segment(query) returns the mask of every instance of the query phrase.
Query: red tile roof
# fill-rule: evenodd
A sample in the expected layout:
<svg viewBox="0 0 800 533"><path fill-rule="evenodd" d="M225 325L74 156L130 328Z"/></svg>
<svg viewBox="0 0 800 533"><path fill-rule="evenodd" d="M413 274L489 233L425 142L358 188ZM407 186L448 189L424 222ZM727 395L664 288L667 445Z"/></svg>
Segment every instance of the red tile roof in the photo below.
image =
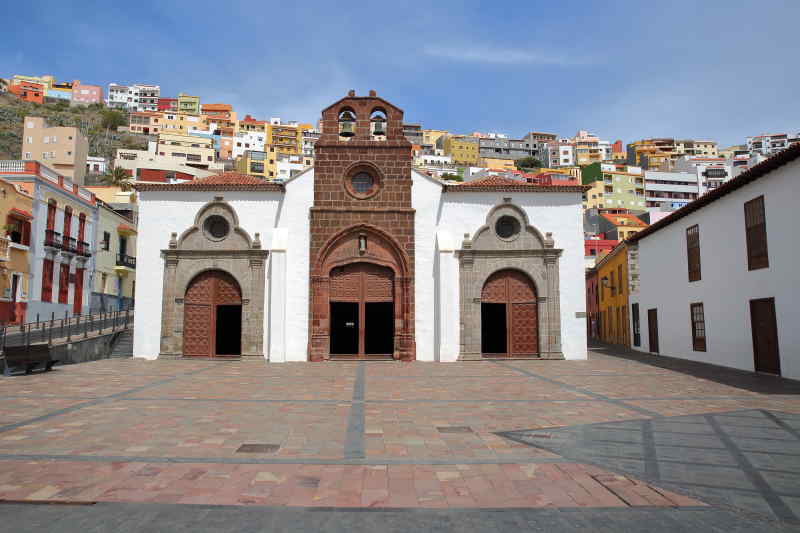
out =
<svg viewBox="0 0 800 533"><path fill-rule="evenodd" d="M590 186L574 185L552 185L544 186L497 175L493 175L483 178L455 185L445 185L445 192L471 191L513 191L536 192L583 192L590 189Z"/></svg>
<svg viewBox="0 0 800 533"><path fill-rule="evenodd" d="M648 225L638 218L633 215L629 214L612 214L602 213L602 216L616 226L620 225L631 226L636 226L643 227Z"/></svg>
<svg viewBox="0 0 800 533"><path fill-rule="evenodd" d="M217 190L270 191L284 191L283 184L270 182L264 179L249 175L236 172L224 172L182 183L171 184L161 183L138 183L133 186L140 191L179 191L196 190L213 191Z"/></svg>

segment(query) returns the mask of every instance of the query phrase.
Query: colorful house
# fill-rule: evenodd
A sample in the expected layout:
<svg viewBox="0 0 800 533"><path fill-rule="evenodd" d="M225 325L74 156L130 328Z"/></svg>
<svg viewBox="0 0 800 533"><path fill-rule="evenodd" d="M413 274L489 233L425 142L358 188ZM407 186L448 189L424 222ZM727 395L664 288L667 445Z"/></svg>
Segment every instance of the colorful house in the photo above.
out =
<svg viewBox="0 0 800 533"><path fill-rule="evenodd" d="M0 239L0 323L20 324L24 322L29 294L30 274L28 254L30 249L33 200L29 194L16 184L0 179L0 217L3 221L5 231Z"/></svg>
<svg viewBox="0 0 800 533"><path fill-rule="evenodd" d="M622 345L630 347L630 336L628 310L629 284L628 279L628 251L626 242L622 242L600 261L595 268L599 291L599 296L597 306L597 313L599 320L598 331L600 339L605 342Z"/></svg>

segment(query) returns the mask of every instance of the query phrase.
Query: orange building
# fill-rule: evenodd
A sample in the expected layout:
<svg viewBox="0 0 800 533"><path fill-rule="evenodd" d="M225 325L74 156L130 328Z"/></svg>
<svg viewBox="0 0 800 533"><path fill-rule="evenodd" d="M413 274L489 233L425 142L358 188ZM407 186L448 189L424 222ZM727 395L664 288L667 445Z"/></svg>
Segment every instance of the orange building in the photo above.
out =
<svg viewBox="0 0 800 533"><path fill-rule="evenodd" d="M31 82L23 80L17 83L13 83L8 89L8 92L12 93L22 100L29 102L41 104L44 103L45 93L45 86L40 83Z"/></svg>

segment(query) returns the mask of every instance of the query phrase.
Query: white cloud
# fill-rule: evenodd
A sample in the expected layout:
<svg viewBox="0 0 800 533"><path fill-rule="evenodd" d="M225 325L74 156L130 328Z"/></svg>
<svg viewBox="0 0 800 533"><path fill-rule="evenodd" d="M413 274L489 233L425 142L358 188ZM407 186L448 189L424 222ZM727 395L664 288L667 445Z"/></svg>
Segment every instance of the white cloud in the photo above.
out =
<svg viewBox="0 0 800 533"><path fill-rule="evenodd" d="M423 53L428 56L462 62L478 63L500 65L540 65L573 66L586 65L594 62L586 58L578 59L544 50L531 50L470 45L458 46L446 45L448 46L427 46L423 49Z"/></svg>

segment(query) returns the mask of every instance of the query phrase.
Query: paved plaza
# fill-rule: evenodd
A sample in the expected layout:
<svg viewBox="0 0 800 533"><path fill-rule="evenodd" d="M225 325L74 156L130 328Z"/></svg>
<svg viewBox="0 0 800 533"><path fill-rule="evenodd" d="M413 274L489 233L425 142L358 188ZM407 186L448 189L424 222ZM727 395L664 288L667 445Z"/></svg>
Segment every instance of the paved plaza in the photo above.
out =
<svg viewBox="0 0 800 533"><path fill-rule="evenodd" d="M503 360L454 363L346 362L265 364L259 361L163 360L114 359L60 367L49 373L3 378L0 383L0 501L15 519L0 526L19 532L48 516L83 532L79 524L130 517L113 531L164 530L164 523L190 513L197 532L217 521L234 531L237 518L257 528L358 530L355 524L400 531L438 523L431 530L533 529L670 530L770 531L800 526L800 383L770 376L756 375L595 345L588 361Z"/></svg>

